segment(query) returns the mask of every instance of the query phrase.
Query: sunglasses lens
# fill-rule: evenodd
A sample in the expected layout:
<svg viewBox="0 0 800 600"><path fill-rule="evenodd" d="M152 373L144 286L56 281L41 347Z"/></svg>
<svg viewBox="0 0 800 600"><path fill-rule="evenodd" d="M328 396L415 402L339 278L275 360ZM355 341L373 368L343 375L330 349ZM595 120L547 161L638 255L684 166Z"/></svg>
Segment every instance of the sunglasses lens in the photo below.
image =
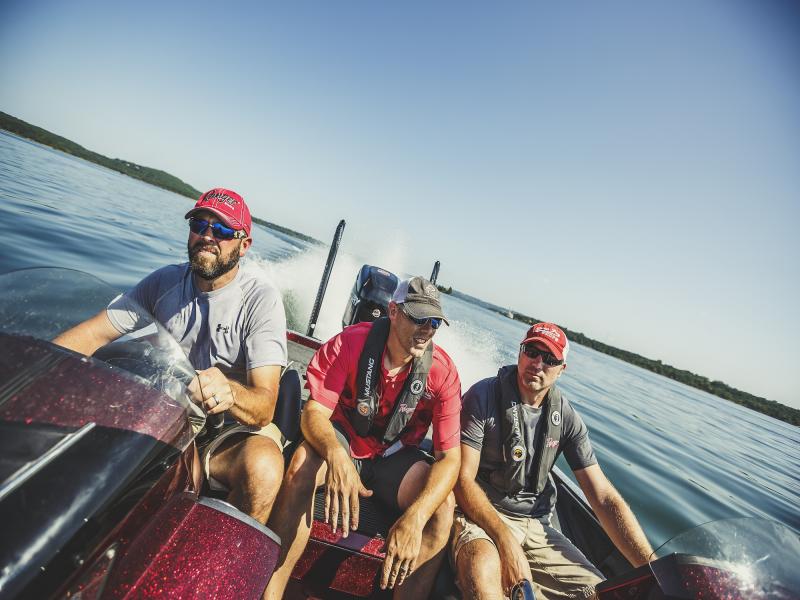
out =
<svg viewBox="0 0 800 600"><path fill-rule="evenodd" d="M197 235L203 234L210 226L212 230L212 234L216 239L231 240L235 235L235 230L220 223L216 223L210 224L209 221L205 220L190 218L189 221L190 230Z"/></svg>
<svg viewBox="0 0 800 600"><path fill-rule="evenodd" d="M439 328L442 322L442 318L417 318L410 315L405 309L401 309L403 313L411 322L420 327L426 325L429 321L431 326L434 330Z"/></svg>
<svg viewBox="0 0 800 600"><path fill-rule="evenodd" d="M548 366L559 366L563 361L559 360L552 354L546 351L540 349L532 345L526 345L521 348L526 356L531 359L541 358L544 364Z"/></svg>
<svg viewBox="0 0 800 600"><path fill-rule="evenodd" d="M201 220L190 218L189 221L189 226L191 231L196 234L201 234L209 227L209 222L205 220Z"/></svg>
<svg viewBox="0 0 800 600"><path fill-rule="evenodd" d="M220 223L214 223L212 226L212 231L215 238L220 239L229 240L233 238L235 233L235 230Z"/></svg>

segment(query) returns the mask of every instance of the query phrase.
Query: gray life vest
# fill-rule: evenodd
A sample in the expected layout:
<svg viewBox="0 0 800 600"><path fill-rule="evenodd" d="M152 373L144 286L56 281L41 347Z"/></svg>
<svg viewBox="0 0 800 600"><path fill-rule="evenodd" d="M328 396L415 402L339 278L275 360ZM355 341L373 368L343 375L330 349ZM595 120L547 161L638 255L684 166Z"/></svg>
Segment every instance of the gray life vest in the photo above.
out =
<svg viewBox="0 0 800 600"><path fill-rule="evenodd" d="M530 482L526 470L527 454L533 445L533 440L527 440L524 427L523 406L519 395L517 380L517 367L505 371L501 368L494 383L494 396L501 415L501 432L503 443L504 468L488 472L488 479L491 484L511 498L523 490L539 495L544 489L557 456L560 441L562 424L562 395L555 385L551 386L542 405L542 414L541 418L545 418L533 456L533 461L529 472L536 480Z"/></svg>
<svg viewBox="0 0 800 600"><path fill-rule="evenodd" d="M389 336L390 322L388 318L382 317L373 322L359 359L356 381L356 409L349 411L349 419L357 434L362 437L370 435L376 438L382 438L383 443L392 444L399 438L410 419L419 400L425 391L427 379L432 364L433 342L429 344L422 357L413 359L408 375L398 396L391 416L385 428L382 432L373 427L373 421L377 411L380 398L377 389L381 374L381 359Z"/></svg>

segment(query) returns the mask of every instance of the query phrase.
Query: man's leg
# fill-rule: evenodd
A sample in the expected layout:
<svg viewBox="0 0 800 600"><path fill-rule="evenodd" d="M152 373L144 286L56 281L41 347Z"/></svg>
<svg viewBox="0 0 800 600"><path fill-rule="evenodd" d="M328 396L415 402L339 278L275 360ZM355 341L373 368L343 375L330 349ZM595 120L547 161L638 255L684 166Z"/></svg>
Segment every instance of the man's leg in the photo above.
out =
<svg viewBox="0 0 800 600"><path fill-rule="evenodd" d="M456 562L457 582L464 598L473 598L477 600L504 600L504 595L502 589L500 561L498 551L492 542L486 539L476 539L463 545L458 552Z"/></svg>
<svg viewBox="0 0 800 600"><path fill-rule="evenodd" d="M560 599L587 598L595 598L594 587L605 578L580 551L560 532L553 527L544 525L537 519L526 519L527 523L524 545L534 579L534 585L537 596L550 600Z"/></svg>
<svg viewBox="0 0 800 600"><path fill-rule="evenodd" d="M416 570L394 591L394 599L410 598L416 600L428 597L433 586L438 571L444 556L452 525L455 501L451 491L423 529L421 545ZM421 460L414 463L402 478L397 495L397 503L401 511L405 511L419 495L426 483L431 466Z"/></svg>
<svg viewBox="0 0 800 600"><path fill-rule="evenodd" d="M464 598L499 600L505 598L502 587L501 563L499 553L490 536L479 526L467 518L460 511L455 514L452 540L450 546L450 559L456 570L457 582ZM525 534L511 523L506 523L515 538L521 541Z"/></svg>
<svg viewBox="0 0 800 600"><path fill-rule="evenodd" d="M227 500L233 505L262 523L266 523L269 516L283 477L283 457L277 443L272 438L261 435L249 434L235 434L223 441L213 453L209 462L209 475L230 490Z"/></svg>
<svg viewBox="0 0 800 600"><path fill-rule="evenodd" d="M264 599L281 600L294 567L308 543L313 516L315 491L317 486L323 484L327 468L326 463L307 442L303 442L296 450L287 471L273 511L273 519L267 524L281 538L281 551L275 571L264 593Z"/></svg>

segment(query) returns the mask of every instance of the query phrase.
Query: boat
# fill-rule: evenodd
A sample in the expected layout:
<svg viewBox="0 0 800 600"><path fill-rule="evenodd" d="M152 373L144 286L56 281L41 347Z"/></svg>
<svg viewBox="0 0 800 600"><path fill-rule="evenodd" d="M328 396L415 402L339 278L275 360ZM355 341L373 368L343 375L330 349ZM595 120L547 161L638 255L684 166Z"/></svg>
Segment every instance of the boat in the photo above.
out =
<svg viewBox="0 0 800 600"><path fill-rule="evenodd" d="M280 541L273 532L224 501L203 483L197 450L212 437L217 426L189 401L186 387L195 373L176 343L155 321L86 357L54 345L47 340L101 310L118 293L93 276L69 269L39 268L0 274L0 519L5 524L0 549L0 598L77 598L84 599L161 597L258 598L268 582L279 555ZM609 579L597 589L601 600L691 598L699 581L728 595L702 597L797 598L800 585L791 567L800 555L797 533L776 523L712 528L716 537L745 535L750 549L762 549L780 538L785 561L747 553L751 578L743 589L731 558L717 547L709 548L707 531L694 537L707 543L691 550L679 543L644 567L634 570L605 534L579 488L557 468L552 473L558 496L553 522ZM369 498L362 499L359 527L345 538L324 522L322 490L318 492L309 545L294 570L285 597L291 599L389 598L378 586L385 537L394 519ZM287 462L298 439L300 410L308 395L301 385L309 360L323 342L313 334L344 225L342 221L332 244L307 332L287 331L290 364L281 380L276 418L290 443L286 453ZM387 270L366 264L359 272L344 311L343 326L383 316L398 278ZM431 597L455 600L460 597L449 565L443 565ZM767 595L753 594L752 573L769 580L758 589L769 589ZM768 542L756 543L757 534L767 532Z"/></svg>

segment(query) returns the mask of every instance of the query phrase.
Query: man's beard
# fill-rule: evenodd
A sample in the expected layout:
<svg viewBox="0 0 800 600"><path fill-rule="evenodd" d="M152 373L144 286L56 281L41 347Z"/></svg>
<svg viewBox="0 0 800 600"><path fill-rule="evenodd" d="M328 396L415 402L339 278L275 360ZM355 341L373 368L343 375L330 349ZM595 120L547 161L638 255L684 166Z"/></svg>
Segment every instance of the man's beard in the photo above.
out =
<svg viewBox="0 0 800 600"><path fill-rule="evenodd" d="M191 267L193 272L203 279L208 280L213 280L229 272L238 264L240 257L240 246L238 245L232 250L230 255L226 259L219 255L212 261L200 258L200 252L204 245L198 244L193 248L188 246L188 251Z"/></svg>

